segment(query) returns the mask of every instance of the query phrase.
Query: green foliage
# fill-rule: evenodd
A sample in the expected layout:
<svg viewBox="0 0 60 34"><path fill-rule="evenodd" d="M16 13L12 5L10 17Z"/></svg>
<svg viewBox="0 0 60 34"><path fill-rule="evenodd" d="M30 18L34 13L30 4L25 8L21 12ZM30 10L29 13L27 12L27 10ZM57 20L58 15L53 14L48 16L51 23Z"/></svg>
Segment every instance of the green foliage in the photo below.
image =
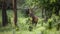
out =
<svg viewBox="0 0 60 34"><path fill-rule="evenodd" d="M56 0L50 0L50 3L56 2Z"/></svg>
<svg viewBox="0 0 60 34"><path fill-rule="evenodd" d="M56 8L58 8L60 6L60 3L59 3L60 1L59 0L24 0L24 1L22 0L22 1L18 0L19 2L18 2L19 4L18 5L20 5L20 3L19 2L21 2L21 6L18 6L18 8L22 6L22 7L25 7L26 6L30 8L33 8L37 6L38 7L38 9L34 10L35 15L39 17L38 23L36 27L34 27L34 26L31 25L31 22L30 19L28 19L29 17L25 18L25 10L19 9L19 10L17 10L17 15L19 15L17 16L18 17L18 22L17 23L18 24L18 27L16 27L16 31L14 33L16 34L41 34L41 31L43 31L43 34L59 34L59 32L58 31L56 31L56 29L55 29L58 24L60 22L60 17L55 15L54 12L56 11ZM9 26L6 26L6 28L5 27L2 27L0 28L0 34L2 32L2 34L7 34L8 32L9 34L13 34L11 33L13 29L14 26L14 23L13 22L15 22L13 21L13 17L15 17L13 16L14 13L12 12L12 10L9 10L7 12L7 14L10 18L9 18L9 21L11 22L11 24L9 24ZM51 18L48 19L47 23L45 23L44 18L41 18L42 16L41 16L42 15L42 9L41 8L43 8L46 9L46 12L47 10L50 10L48 11L49 14L48 14L48 16L51 15L51 13L50 12L52 12L52 15ZM49 23L52 25L50 27L52 26L52 30L45 29L49 27ZM31 30L32 29L33 31L32 31L31 32L29 31L29 25ZM1 19L2 17L0 17L0 23L3 21ZM3 16L1 15L1 11L0 11L0 16ZM43 25L43 26L40 26ZM33 26L33 29L32 29ZM11 18L11 20L10 19ZM22 1L23 1L23 2ZM3 32L2 32L3 31ZM6 31L6 32L5 32ZM56 33L57 32L57 33Z"/></svg>
<svg viewBox="0 0 60 34"><path fill-rule="evenodd" d="M33 26L33 31L31 31L30 33L29 28L30 25L26 24L27 19L28 20L29 17L25 18L24 17L21 17L22 15L20 16L20 12L18 12L18 23L17 22L19 28L17 28L14 30L12 25L15 25L13 24L13 17L12 17L13 15L12 12L8 12L8 16L11 16L11 22L12 22L12 25L11 24L5 27L2 27L0 28L0 32L1 34L7 34L7 33L12 34L13 33L13 30L15 31L14 33L16 34L41 34L41 31L43 31L44 34L50 34L51 33L51 34L59 34L59 32L57 32L55 28L52 28L52 30L48 30L48 29L46 29L47 27L46 26L48 26L48 24L47 23L45 24L44 19L43 18L39 18L39 21L38 21L39 23L37 24L37 26L35 27ZM54 15L51 17L51 19L48 19L48 22L51 22L54 23L54 19L56 19L58 21L59 18L58 16ZM43 23L43 26L41 26L41 23ZM39 14L37 13L37 14ZM28 23L30 23L28 22ZM5 32L3 33L3 32ZM22 13L21 13L22 14ZM1 15L0 15L1 16ZM56 26L55 27L56 27Z"/></svg>
<svg viewBox="0 0 60 34"><path fill-rule="evenodd" d="M27 6L28 4L29 8L34 8L34 7L39 5L40 1L38 0L26 0L25 2Z"/></svg>
<svg viewBox="0 0 60 34"><path fill-rule="evenodd" d="M57 27L57 26L59 23L59 16L53 15L52 16L50 19L49 18L47 23L50 25L47 27L54 28L52 27Z"/></svg>

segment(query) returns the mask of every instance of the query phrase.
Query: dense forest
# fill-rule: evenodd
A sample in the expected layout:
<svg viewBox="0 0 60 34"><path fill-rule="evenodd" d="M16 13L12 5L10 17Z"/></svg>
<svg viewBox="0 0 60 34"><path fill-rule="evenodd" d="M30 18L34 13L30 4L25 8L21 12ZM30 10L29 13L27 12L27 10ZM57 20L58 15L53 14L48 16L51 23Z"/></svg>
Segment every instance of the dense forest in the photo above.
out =
<svg viewBox="0 0 60 34"><path fill-rule="evenodd" d="M0 34L59 34L60 32L60 0L0 0Z"/></svg>

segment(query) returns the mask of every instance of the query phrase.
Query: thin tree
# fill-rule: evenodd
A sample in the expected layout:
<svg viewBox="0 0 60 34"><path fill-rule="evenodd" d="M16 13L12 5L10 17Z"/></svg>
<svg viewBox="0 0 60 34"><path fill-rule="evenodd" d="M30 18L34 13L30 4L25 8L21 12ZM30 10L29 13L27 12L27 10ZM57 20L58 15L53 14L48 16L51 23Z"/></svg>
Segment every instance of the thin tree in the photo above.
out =
<svg viewBox="0 0 60 34"><path fill-rule="evenodd" d="M13 2L13 6L14 16L14 23L16 27L17 23L17 4L16 0L13 0L12 4Z"/></svg>
<svg viewBox="0 0 60 34"><path fill-rule="evenodd" d="M3 2L2 5L2 25L5 26L8 24L8 20L6 10L6 6L7 8L6 4L6 0L1 1Z"/></svg>

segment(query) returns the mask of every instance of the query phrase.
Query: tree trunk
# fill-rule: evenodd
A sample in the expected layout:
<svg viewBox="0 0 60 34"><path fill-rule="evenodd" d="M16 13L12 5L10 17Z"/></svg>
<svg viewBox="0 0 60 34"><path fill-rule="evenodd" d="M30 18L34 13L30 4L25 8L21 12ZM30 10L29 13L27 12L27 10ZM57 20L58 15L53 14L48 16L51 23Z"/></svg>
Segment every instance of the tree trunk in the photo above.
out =
<svg viewBox="0 0 60 34"><path fill-rule="evenodd" d="M17 24L17 4L16 0L13 0L13 5L14 17L14 21L16 27Z"/></svg>
<svg viewBox="0 0 60 34"><path fill-rule="evenodd" d="M45 7L44 10L44 15L45 13L44 18L46 23L47 22L47 18L48 20L47 15L47 11Z"/></svg>
<svg viewBox="0 0 60 34"><path fill-rule="evenodd" d="M59 7L55 7L55 13L58 17L59 15Z"/></svg>
<svg viewBox="0 0 60 34"><path fill-rule="evenodd" d="M44 10L42 7L42 18L44 18L44 12L43 14Z"/></svg>
<svg viewBox="0 0 60 34"><path fill-rule="evenodd" d="M60 23L58 23L57 26L57 30L59 30L60 28Z"/></svg>
<svg viewBox="0 0 60 34"><path fill-rule="evenodd" d="M4 0L2 6L2 25L5 26L9 23L8 22L6 10L6 0Z"/></svg>
<svg viewBox="0 0 60 34"><path fill-rule="evenodd" d="M49 22L49 29L52 29L52 22Z"/></svg>

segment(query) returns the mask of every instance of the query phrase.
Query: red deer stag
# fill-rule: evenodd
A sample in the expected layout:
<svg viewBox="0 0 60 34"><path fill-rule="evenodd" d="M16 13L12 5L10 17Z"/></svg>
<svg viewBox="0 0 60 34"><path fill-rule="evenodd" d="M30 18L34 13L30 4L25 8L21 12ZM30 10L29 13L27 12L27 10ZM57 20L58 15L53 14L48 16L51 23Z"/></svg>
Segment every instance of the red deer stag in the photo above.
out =
<svg viewBox="0 0 60 34"><path fill-rule="evenodd" d="M29 10L28 13L29 17L33 18L32 19L32 26L34 24L36 26L38 21L38 17L34 15L33 11L31 10L33 9L27 9Z"/></svg>

